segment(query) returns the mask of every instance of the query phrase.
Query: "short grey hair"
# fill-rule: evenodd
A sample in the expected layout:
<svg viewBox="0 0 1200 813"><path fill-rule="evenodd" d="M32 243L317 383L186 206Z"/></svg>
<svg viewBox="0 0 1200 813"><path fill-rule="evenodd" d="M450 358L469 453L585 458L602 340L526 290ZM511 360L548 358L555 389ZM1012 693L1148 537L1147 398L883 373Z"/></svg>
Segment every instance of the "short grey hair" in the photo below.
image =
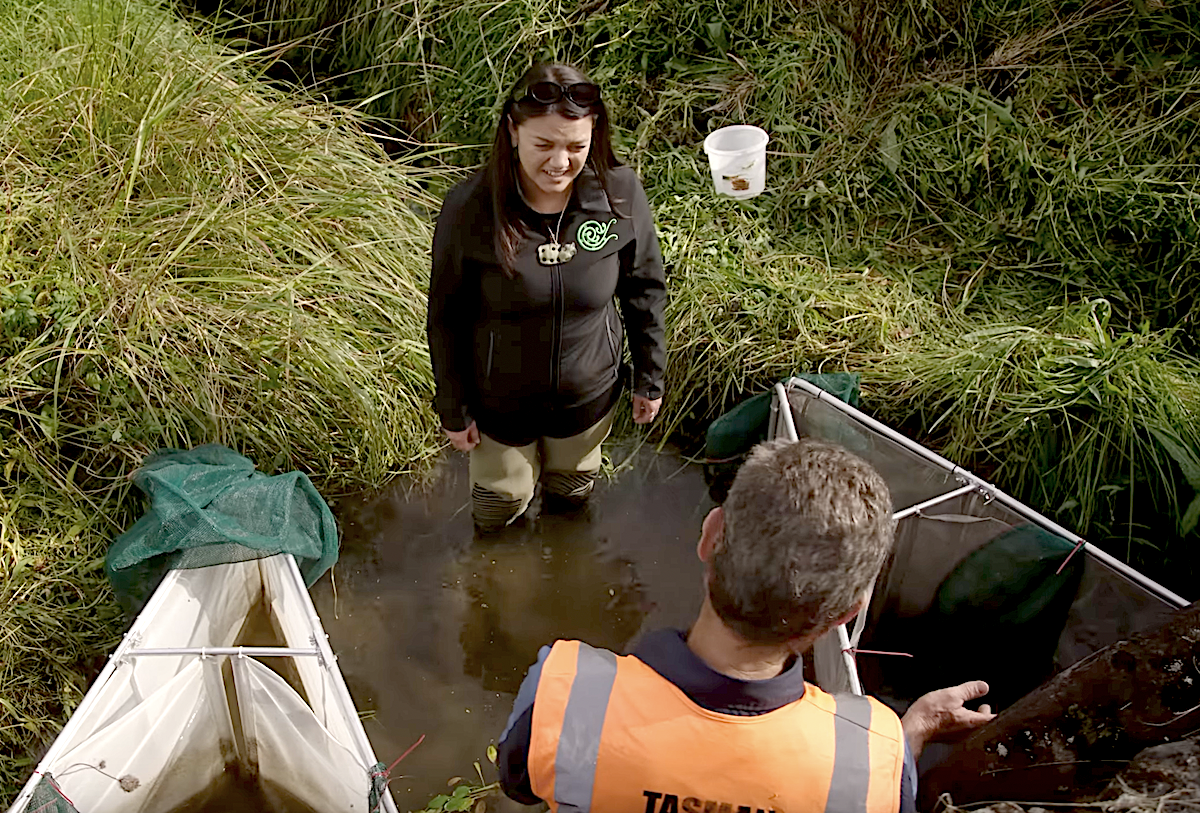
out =
<svg viewBox="0 0 1200 813"><path fill-rule="evenodd" d="M824 633L849 611L872 582L893 546L894 530L890 493L882 477L866 462L837 445L805 437L799 441L777 440L757 445L738 472L724 504L724 531L711 560L710 601L721 620L740 636L755 643L776 644Z"/></svg>

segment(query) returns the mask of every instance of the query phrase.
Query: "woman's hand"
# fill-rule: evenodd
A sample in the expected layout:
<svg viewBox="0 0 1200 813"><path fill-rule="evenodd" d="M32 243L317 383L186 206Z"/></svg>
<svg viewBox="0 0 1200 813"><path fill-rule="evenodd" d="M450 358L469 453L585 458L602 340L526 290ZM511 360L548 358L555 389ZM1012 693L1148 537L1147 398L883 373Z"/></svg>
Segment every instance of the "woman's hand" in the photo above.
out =
<svg viewBox="0 0 1200 813"><path fill-rule="evenodd" d="M461 431L452 431L444 428L444 431L451 444L456 450L464 452L469 452L479 444L480 440L480 434L476 424L473 420L466 429Z"/></svg>
<svg viewBox="0 0 1200 813"><path fill-rule="evenodd" d="M654 420L658 413L662 402L662 398L652 400L644 397L637 394L633 394L633 419L636 424L649 424Z"/></svg>

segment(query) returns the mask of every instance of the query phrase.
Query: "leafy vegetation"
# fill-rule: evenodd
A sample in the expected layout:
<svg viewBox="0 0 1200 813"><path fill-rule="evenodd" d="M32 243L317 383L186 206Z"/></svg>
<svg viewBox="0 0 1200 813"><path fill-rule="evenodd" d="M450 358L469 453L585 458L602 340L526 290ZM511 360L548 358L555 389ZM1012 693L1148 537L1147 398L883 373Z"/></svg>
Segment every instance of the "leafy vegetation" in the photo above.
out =
<svg viewBox="0 0 1200 813"><path fill-rule="evenodd" d="M441 811L470 811L474 813L484 813L488 808L487 800L494 798L500 794L500 784L498 780L486 781L479 761L475 761L473 765L478 779L478 783L460 776L452 777L447 784L451 789L449 793L434 795L421 813L437 813ZM496 761L496 747L489 744L487 756L493 767Z"/></svg>

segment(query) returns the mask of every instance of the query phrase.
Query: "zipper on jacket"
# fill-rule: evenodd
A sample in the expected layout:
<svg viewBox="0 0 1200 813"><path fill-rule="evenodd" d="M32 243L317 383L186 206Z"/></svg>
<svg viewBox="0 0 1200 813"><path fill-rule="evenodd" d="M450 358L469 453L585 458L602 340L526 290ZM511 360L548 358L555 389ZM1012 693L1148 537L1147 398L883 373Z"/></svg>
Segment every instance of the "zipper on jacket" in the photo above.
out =
<svg viewBox="0 0 1200 813"><path fill-rule="evenodd" d="M555 264L551 273L552 308L555 315L552 328L551 379L551 392L557 396L560 383L561 346L562 331L564 316L564 297L562 291L561 266Z"/></svg>
<svg viewBox="0 0 1200 813"><path fill-rule="evenodd" d="M609 314L611 310L605 310L605 324L608 335L610 348L612 352L614 361L620 366L619 349L615 331L613 329L611 320Z"/></svg>
<svg viewBox="0 0 1200 813"><path fill-rule="evenodd" d="M495 336L494 331L489 331L489 343L486 368L485 377L490 380L490 374L492 370L494 347L494 340Z"/></svg>

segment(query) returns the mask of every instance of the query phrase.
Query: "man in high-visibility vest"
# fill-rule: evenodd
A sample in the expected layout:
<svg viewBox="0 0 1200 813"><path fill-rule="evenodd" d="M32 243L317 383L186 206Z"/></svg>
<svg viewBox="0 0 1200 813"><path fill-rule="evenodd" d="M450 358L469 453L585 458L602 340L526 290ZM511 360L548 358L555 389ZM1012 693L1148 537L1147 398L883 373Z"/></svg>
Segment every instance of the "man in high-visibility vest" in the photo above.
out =
<svg viewBox="0 0 1200 813"><path fill-rule="evenodd" d="M832 696L805 682L800 656L817 638L863 610L867 591L894 543L891 497L883 480L868 464L834 444L804 439L761 443L738 472L725 503L706 516L697 549L705 568L706 599L690 631L662 630L647 635L632 655L620 656L571 640L543 648L521 687L498 750L502 787L510 797L530 805L544 799L552 810L623 813L909 813L915 810L916 759L927 741L961 734L993 718L987 705L974 712L964 705L986 694L988 686L979 680L924 695L900 718L878 700L852 695Z"/></svg>

